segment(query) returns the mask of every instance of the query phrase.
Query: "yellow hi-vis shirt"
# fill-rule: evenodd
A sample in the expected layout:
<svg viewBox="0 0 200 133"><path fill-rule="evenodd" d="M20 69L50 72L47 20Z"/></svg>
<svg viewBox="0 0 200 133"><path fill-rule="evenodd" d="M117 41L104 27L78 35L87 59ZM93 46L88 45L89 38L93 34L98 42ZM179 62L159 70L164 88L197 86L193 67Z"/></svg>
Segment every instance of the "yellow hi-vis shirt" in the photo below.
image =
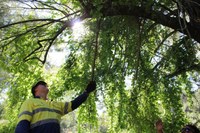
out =
<svg viewBox="0 0 200 133"><path fill-rule="evenodd" d="M18 122L22 121L23 120L28 120L30 123L30 129L34 129L33 128L44 124L51 123L59 123L61 119L62 116L72 111L72 107L71 109L72 103L70 102L62 102L48 101L38 98L32 98L28 100L27 100L22 104L18 118Z"/></svg>

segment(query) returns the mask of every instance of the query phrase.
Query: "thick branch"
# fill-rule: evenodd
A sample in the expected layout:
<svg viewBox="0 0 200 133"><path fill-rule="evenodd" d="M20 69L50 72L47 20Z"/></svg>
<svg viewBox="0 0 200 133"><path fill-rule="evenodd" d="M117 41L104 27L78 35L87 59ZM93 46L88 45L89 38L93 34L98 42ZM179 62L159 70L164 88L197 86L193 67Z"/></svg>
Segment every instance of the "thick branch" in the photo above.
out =
<svg viewBox="0 0 200 133"><path fill-rule="evenodd" d="M105 17L108 16L126 15L130 16L141 17L145 19L149 19L153 21L155 21L155 23L160 24L164 26L169 27L186 35L192 38L198 42L200 43L200 33L199 35L200 29L200 23L195 23L195 24L192 22L187 23L184 19L180 18L179 14L174 14L174 12L175 11L172 11L166 7L164 8L167 10L163 11L157 11L152 9L154 8L148 8L150 7L145 8L145 6L141 6L141 7L133 5L119 5L121 4L115 5L109 4L109 1L106 3L104 3L102 8L101 12ZM90 0L85 1L81 0L79 0L83 7L86 12L89 13L93 10L94 10L95 12L96 8L92 3ZM183 29L181 24L185 24ZM174 16L169 15L171 13L175 15L172 15ZM166 12L171 12L168 14L166 14Z"/></svg>
<svg viewBox="0 0 200 133"><path fill-rule="evenodd" d="M128 5L119 5L115 6L110 7L112 8L104 9L103 7L102 11L101 11L104 16L112 16L123 15L127 15L131 16L140 17L152 20L159 24L161 24L164 26L166 26L183 33L184 34L190 36L195 40L200 43L200 33L199 35L200 29L190 23L186 23L186 27L185 29L181 29L181 26L179 22L179 18L181 23L184 23L184 20L180 18L176 17L171 17L167 15L163 15L165 14L162 12L151 10L147 8L148 9L145 9L141 7L134 6ZM188 32L189 30L189 34Z"/></svg>

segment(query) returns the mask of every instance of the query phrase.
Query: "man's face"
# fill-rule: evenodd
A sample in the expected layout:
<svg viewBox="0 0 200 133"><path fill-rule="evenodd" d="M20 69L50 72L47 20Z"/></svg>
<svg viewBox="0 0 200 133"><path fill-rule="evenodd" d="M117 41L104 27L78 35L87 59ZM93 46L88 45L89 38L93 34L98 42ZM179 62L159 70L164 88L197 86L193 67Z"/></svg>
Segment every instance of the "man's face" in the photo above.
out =
<svg viewBox="0 0 200 133"><path fill-rule="evenodd" d="M187 126L186 125L183 129L182 127L181 133L194 133L194 131L191 127Z"/></svg>
<svg viewBox="0 0 200 133"><path fill-rule="evenodd" d="M35 90L36 93L39 94L47 95L49 91L47 84L46 86L44 85L38 85L36 89Z"/></svg>
<svg viewBox="0 0 200 133"><path fill-rule="evenodd" d="M156 123L156 129L160 131L161 130L163 129L163 125L162 120L158 120Z"/></svg>

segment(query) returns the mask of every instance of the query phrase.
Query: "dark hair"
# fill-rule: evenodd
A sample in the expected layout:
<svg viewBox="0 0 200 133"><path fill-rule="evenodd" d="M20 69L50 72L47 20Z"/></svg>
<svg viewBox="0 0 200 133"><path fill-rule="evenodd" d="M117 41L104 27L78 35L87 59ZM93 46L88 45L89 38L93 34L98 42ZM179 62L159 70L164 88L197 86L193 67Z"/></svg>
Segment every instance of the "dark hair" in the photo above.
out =
<svg viewBox="0 0 200 133"><path fill-rule="evenodd" d="M42 85L46 86L47 84L47 83L43 81L41 81L37 82L34 86L33 84L32 89L31 91L34 97L35 97L35 88L36 90L37 86Z"/></svg>
<svg viewBox="0 0 200 133"><path fill-rule="evenodd" d="M194 133L200 133L200 131L195 125L189 124L187 125L185 126L187 126L194 130Z"/></svg>
<svg viewBox="0 0 200 133"><path fill-rule="evenodd" d="M158 125L160 123L162 123L162 120L159 118L156 122L155 124Z"/></svg>

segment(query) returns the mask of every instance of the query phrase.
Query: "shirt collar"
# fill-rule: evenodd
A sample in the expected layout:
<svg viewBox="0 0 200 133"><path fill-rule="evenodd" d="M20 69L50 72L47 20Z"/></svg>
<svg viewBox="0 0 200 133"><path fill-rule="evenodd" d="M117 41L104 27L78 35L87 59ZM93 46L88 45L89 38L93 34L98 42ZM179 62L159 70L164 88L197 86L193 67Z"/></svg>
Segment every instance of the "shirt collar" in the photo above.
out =
<svg viewBox="0 0 200 133"><path fill-rule="evenodd" d="M40 100L40 96L34 96L34 98L39 98Z"/></svg>

